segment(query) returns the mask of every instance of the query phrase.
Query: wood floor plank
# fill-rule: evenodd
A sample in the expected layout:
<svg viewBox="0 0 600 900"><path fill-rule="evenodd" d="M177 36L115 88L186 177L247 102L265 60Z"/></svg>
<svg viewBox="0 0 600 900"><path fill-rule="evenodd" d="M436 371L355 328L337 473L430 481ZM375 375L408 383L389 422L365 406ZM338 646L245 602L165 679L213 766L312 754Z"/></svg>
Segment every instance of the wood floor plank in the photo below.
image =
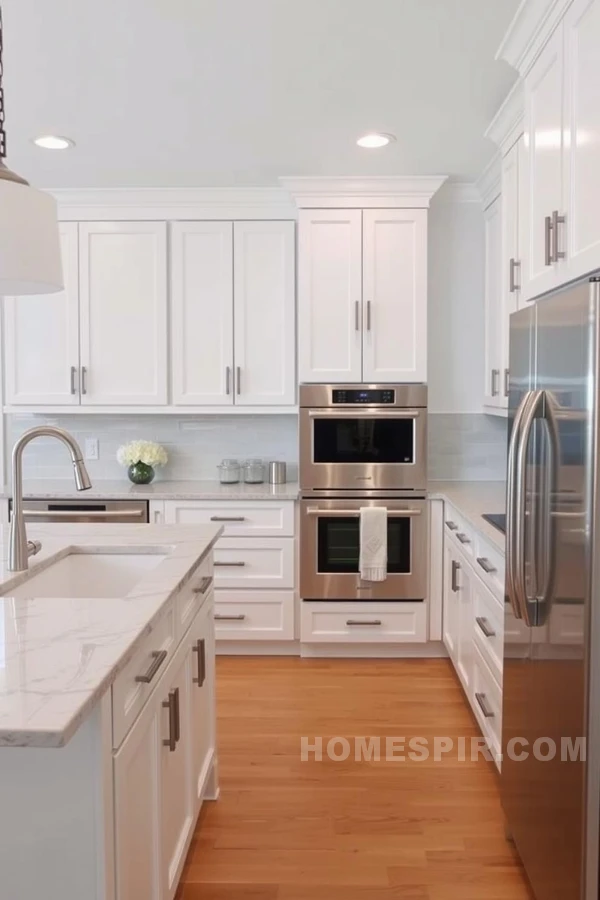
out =
<svg viewBox="0 0 600 900"><path fill-rule="evenodd" d="M186 864L177 900L407 900L530 900L529 890L514 848L505 841L497 772L484 759L461 761L456 750L439 759L363 761L351 757L343 761L300 759L301 737L323 737L323 747L333 737L378 736L385 756L385 737L475 737L479 734L448 660L302 660L294 658L220 657L217 664L219 753L221 788L220 801L204 805Z"/></svg>

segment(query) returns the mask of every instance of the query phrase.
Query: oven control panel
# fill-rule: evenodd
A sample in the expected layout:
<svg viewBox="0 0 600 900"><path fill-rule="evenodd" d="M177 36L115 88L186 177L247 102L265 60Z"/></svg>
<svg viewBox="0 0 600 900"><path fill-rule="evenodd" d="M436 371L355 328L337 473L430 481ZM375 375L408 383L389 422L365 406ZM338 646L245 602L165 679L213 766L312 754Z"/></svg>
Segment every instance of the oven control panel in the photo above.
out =
<svg viewBox="0 0 600 900"><path fill-rule="evenodd" d="M378 405L395 404L395 391L392 389L354 389L350 390L344 389L332 389L332 404L352 405L357 404Z"/></svg>

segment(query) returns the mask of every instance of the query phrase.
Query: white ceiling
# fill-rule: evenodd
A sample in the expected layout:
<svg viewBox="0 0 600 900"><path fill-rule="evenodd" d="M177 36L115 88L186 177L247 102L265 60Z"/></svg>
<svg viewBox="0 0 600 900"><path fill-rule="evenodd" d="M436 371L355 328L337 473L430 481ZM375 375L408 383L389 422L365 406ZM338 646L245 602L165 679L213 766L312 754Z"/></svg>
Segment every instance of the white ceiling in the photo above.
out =
<svg viewBox="0 0 600 900"><path fill-rule="evenodd" d="M273 185L279 175L448 174L459 181L476 178L494 151L481 135L515 78L506 64L494 61L494 54L518 4L518 0L3 0L8 164L41 187ZM29 143L32 136L50 132L72 137L78 146L64 153L42 151ZM355 138L371 128L395 133L398 142L378 152L359 149Z"/></svg>

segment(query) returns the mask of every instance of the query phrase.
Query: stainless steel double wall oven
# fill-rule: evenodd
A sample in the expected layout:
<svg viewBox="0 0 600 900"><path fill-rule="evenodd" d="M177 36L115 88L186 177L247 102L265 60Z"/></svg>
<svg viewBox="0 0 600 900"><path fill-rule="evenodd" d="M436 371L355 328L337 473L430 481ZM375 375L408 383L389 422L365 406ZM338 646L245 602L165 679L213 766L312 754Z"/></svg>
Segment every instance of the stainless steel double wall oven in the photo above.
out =
<svg viewBox="0 0 600 900"><path fill-rule="evenodd" d="M426 498L427 472L427 386L419 384L356 385L315 385L300 386L300 445L301 541L300 591L303 600L424 600L427 588L428 516ZM362 582L359 572L360 509L365 506L384 506L388 511L388 577L381 583Z"/></svg>

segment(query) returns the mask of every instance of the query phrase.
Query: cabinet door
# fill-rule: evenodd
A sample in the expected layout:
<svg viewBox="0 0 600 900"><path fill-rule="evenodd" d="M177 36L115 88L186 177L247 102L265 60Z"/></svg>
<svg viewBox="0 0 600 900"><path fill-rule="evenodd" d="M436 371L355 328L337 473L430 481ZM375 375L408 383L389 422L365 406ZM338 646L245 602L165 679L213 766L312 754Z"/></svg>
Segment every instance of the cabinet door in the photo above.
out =
<svg viewBox="0 0 600 900"><path fill-rule="evenodd" d="M473 676L473 632L474 628L473 597L473 589L472 584L474 577L471 567L460 553L457 558L460 567L457 576L459 602L458 645L456 659L456 668L468 696Z"/></svg>
<svg viewBox="0 0 600 900"><path fill-rule="evenodd" d="M501 226L502 230L501 271L500 275L501 283L500 311L502 330L497 336L499 347L499 357L497 361L500 372L498 400L498 406L505 409L508 407L509 361L509 316L518 309L519 303L521 272L521 265L519 245L519 162L523 138L503 157L501 169Z"/></svg>
<svg viewBox="0 0 600 900"><path fill-rule="evenodd" d="M485 211L485 384L484 402L486 406L500 407L503 393L503 370L504 316L502 298L502 274L501 270L502 250L502 204L499 196Z"/></svg>
<svg viewBox="0 0 600 900"><path fill-rule="evenodd" d="M59 227L65 288L62 292L37 296L7 297L4 301L5 336L4 340L6 381L5 396L7 404L52 405L79 405L78 373L79 369L78 266L78 232L76 223L61 223Z"/></svg>
<svg viewBox="0 0 600 900"><path fill-rule="evenodd" d="M394 210L364 210L363 216L363 381L370 383L408 382L427 382L427 210L398 209Z"/></svg>
<svg viewBox="0 0 600 900"><path fill-rule="evenodd" d="M191 772L192 800L195 813L200 806L204 795L215 749L215 679L214 662L215 658L214 611L213 596L207 598L191 629L190 638L190 662L189 669L191 748Z"/></svg>
<svg viewBox="0 0 600 900"><path fill-rule="evenodd" d="M293 405L295 401L295 222L236 222L234 226L234 240L235 400L236 405Z"/></svg>
<svg viewBox="0 0 600 900"><path fill-rule="evenodd" d="M451 659L456 667L456 662L458 647L459 605L457 560L452 547L446 539L444 546L443 617L443 641Z"/></svg>
<svg viewBox="0 0 600 900"><path fill-rule="evenodd" d="M192 793L189 776L190 766L191 732L189 683L190 655L186 652L178 654L164 678L160 689L161 713L160 779L161 797L160 836L161 850L160 854L163 895L163 900L170 900L174 896L184 863L189 840L194 824ZM169 707L169 703L174 706L174 713Z"/></svg>
<svg viewBox="0 0 600 900"><path fill-rule="evenodd" d="M600 41L600 0L575 0L565 16L565 118L564 175L565 197L568 203L562 250L566 250L566 264L569 279L576 278L600 267L600 168L598 164L600 132L600 68L598 60Z"/></svg>
<svg viewBox="0 0 600 900"><path fill-rule="evenodd" d="M360 382L362 377L362 214L360 210L301 210L299 216L299 300L298 317L299 339L299 382L345 383Z"/></svg>
<svg viewBox="0 0 600 900"><path fill-rule="evenodd" d="M80 258L80 312L81 334L82 394L82 405L158 405L167 403L167 337L166 222L102 223L79 224Z"/></svg>
<svg viewBox="0 0 600 900"><path fill-rule="evenodd" d="M548 241L546 218L562 210L562 169L563 125L562 104L563 82L563 27L561 23L540 55L524 82L525 100L525 120L526 186L527 194L523 208L525 212L524 231L527 239L523 246L523 297L527 300L554 288L561 280L560 270L562 263L551 262L549 256L554 254L554 240Z"/></svg>
<svg viewBox="0 0 600 900"><path fill-rule="evenodd" d="M233 401L233 225L229 222L184 222L171 225L171 347L173 404L178 405L231 405Z"/></svg>
<svg viewBox="0 0 600 900"><path fill-rule="evenodd" d="M116 869L116 900L162 900L160 865L159 780L161 728L161 713L159 699L154 699L149 702L114 758L115 861Z"/></svg>

